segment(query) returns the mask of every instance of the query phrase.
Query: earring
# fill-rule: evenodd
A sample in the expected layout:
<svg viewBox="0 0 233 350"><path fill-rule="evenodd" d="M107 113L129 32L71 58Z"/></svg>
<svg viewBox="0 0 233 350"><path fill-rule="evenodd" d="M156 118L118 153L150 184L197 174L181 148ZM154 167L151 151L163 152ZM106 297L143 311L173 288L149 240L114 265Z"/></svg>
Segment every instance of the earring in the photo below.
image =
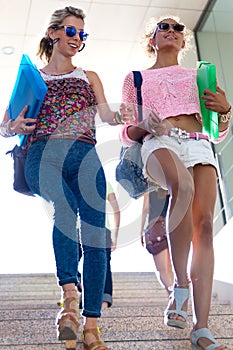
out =
<svg viewBox="0 0 233 350"><path fill-rule="evenodd" d="M156 51L156 47L154 45L154 39L152 38L150 38L149 42L149 46L153 48L154 51Z"/></svg>
<svg viewBox="0 0 233 350"><path fill-rule="evenodd" d="M60 39L61 38L57 38L53 40L51 38L49 44L51 47L55 45Z"/></svg>
<svg viewBox="0 0 233 350"><path fill-rule="evenodd" d="M85 43L82 43L82 47L77 51L80 52L85 48Z"/></svg>

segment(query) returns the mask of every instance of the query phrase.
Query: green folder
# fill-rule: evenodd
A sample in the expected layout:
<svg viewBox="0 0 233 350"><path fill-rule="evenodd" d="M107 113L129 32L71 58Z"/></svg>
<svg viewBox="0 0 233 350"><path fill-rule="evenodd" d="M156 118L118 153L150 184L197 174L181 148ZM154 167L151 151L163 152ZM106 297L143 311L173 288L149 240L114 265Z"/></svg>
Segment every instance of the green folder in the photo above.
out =
<svg viewBox="0 0 233 350"><path fill-rule="evenodd" d="M207 109L204 104L205 100L201 98L204 94L204 89L208 89L216 93L216 69L215 65L211 64L210 62L202 61L197 61L197 82L199 94L200 105L202 116L202 123L203 125L202 132L210 137L211 140L217 139L219 137L218 122L218 113Z"/></svg>

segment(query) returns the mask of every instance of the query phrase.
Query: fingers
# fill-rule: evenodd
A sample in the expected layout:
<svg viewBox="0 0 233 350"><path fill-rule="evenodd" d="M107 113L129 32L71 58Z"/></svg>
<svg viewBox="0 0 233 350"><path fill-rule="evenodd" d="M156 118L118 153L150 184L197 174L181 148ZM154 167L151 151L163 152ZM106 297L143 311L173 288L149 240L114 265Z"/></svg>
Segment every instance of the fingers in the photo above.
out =
<svg viewBox="0 0 233 350"><path fill-rule="evenodd" d="M23 119L25 116L28 109L28 106L26 105L19 114L17 118L15 119Z"/></svg>
<svg viewBox="0 0 233 350"><path fill-rule="evenodd" d="M151 117L151 118L154 122L159 123L160 121L160 119L158 113L154 111L151 111L149 117Z"/></svg>
<svg viewBox="0 0 233 350"><path fill-rule="evenodd" d="M147 120L148 129L147 127L147 129L149 132L155 135L159 136L163 135L166 128L166 126L164 122L160 121L160 120L157 114L153 112L152 111Z"/></svg>
<svg viewBox="0 0 233 350"><path fill-rule="evenodd" d="M34 119L34 124L32 125L27 125L28 121L26 118L26 123L22 125L22 128L21 126L23 133L23 134L28 135L26 134L31 134L34 130L36 126L35 121Z"/></svg>
<svg viewBox="0 0 233 350"><path fill-rule="evenodd" d="M122 103L120 107L120 114L121 112L122 119L127 125L135 120L135 113L133 105L129 104Z"/></svg>
<svg viewBox="0 0 233 350"><path fill-rule="evenodd" d="M223 91L217 84L217 86L216 91L221 94L225 95L224 89Z"/></svg>
<svg viewBox="0 0 233 350"><path fill-rule="evenodd" d="M20 134L24 135L31 134L34 130L36 126L37 119L31 118L26 118L26 113L28 109L28 108L27 104L21 111L18 116L14 121L11 128L16 134Z"/></svg>

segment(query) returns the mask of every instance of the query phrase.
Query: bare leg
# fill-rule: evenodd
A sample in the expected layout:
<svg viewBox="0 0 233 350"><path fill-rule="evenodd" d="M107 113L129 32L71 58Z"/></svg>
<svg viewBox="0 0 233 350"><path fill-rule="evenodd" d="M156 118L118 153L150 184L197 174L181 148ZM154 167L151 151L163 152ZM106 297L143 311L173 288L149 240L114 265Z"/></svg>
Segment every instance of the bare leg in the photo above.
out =
<svg viewBox="0 0 233 350"><path fill-rule="evenodd" d="M211 166L197 165L193 171L195 186L195 195L193 205L194 231L193 240L193 252L191 268L191 278L193 286L193 300L194 322L194 330L202 328L208 328L208 320L211 302L212 285L213 279L214 263L213 240L213 221L214 209L216 198L216 170ZM208 338L200 338L198 344L205 350L208 345L213 344ZM218 350L225 349L224 345L217 348Z"/></svg>
<svg viewBox="0 0 233 350"><path fill-rule="evenodd" d="M160 149L155 151L148 159L147 164L147 171L151 178L155 180L155 182L168 189L170 194L170 205L168 217L169 247L176 281L177 287L187 285L187 271L188 259L192 237L193 228L192 215L192 203L194 191L194 186L193 179L190 173L176 155L172 151L165 149ZM175 299L169 306L169 310L175 310ZM181 316L173 314L168 317L177 318ZM187 309L187 301L182 308Z"/></svg>
<svg viewBox="0 0 233 350"><path fill-rule="evenodd" d="M164 250L159 253L160 254L153 255L153 257L156 269L156 274L157 278L162 286L167 290L168 296L171 292L171 290L169 287L173 286L174 280L174 276L173 274L169 251L168 249L164 249Z"/></svg>

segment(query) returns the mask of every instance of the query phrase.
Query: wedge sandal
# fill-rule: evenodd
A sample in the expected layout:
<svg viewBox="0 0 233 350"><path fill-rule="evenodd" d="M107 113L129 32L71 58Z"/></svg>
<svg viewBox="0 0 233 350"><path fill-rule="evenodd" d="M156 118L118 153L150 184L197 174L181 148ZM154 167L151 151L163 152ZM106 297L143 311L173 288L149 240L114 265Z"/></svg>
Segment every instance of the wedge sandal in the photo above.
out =
<svg viewBox="0 0 233 350"><path fill-rule="evenodd" d="M84 347L85 350L111 350L111 349L107 347L105 343L99 338L100 331L98 327L94 328L92 328L84 330L83 329L82 340ZM85 338L87 334L91 334L95 340L89 344L88 345L85 339Z"/></svg>
<svg viewBox="0 0 233 350"><path fill-rule="evenodd" d="M66 298L62 303L58 303L58 305L63 308L62 309L59 313L57 317L57 327L58 339L61 340L75 340L77 339L78 331L80 325L77 311L77 307L74 307L74 303L78 304L78 299L74 297L69 297L71 298ZM73 303L73 308L72 309L72 305Z"/></svg>
<svg viewBox="0 0 233 350"><path fill-rule="evenodd" d="M173 290L172 295L171 293L170 298L168 306L164 313L164 321L165 325L182 329L185 329L187 326L187 317L188 319L187 311L182 311L182 307L185 301L188 300L189 296L189 289L185 288L176 288L176 286ZM172 314L176 314L182 317L184 320L175 319L168 317ZM169 309L170 304L174 301L175 301L176 305L176 309Z"/></svg>

